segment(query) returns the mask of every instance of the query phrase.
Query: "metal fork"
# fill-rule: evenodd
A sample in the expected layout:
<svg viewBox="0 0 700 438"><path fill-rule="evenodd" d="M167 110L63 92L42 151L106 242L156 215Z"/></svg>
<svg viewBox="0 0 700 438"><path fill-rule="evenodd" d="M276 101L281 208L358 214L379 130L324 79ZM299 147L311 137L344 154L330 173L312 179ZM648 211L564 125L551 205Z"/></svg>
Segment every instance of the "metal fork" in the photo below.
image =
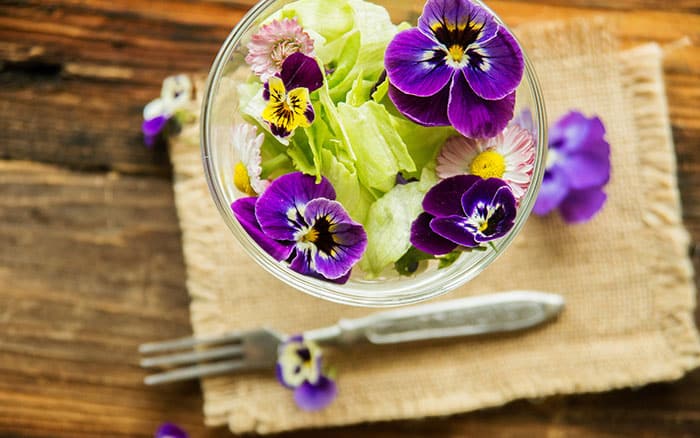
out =
<svg viewBox="0 0 700 438"><path fill-rule="evenodd" d="M356 319L341 319L336 325L303 332L304 339L323 344L348 345L362 341L374 344L390 344L414 341L515 331L536 326L557 316L563 308L564 300L560 295L531 291L513 291L426 304L378 313ZM210 337L192 337L140 345L139 351L142 355L167 354L142 358L140 365L145 368L173 368L144 378L144 384L151 385L242 371L275 367L279 345L285 340L286 336L270 329L262 328L243 332L232 332Z"/></svg>

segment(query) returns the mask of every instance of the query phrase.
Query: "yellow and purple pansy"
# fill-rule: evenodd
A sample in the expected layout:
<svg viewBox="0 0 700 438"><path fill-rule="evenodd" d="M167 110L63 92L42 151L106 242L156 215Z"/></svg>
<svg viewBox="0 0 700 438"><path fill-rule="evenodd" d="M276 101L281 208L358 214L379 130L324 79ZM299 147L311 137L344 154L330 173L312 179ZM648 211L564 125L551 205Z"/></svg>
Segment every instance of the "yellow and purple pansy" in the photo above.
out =
<svg viewBox="0 0 700 438"><path fill-rule="evenodd" d="M322 350L316 343L306 340L300 335L289 337L278 349L278 358L276 366L276 375L279 382L287 388L294 390L294 401L302 410L311 411L322 409L331 403L337 395L337 387L335 381L323 372L322 355Z"/></svg>
<svg viewBox="0 0 700 438"><path fill-rule="evenodd" d="M276 178L259 197L241 198L233 202L232 207L234 214L243 227L262 248L277 260L286 260L290 262L290 268L299 273L338 283L344 283L348 280L353 266L360 260L367 246L367 237L363 226L353 221L340 203L335 201L336 193L329 181L323 176L318 184L314 177L295 172Z"/></svg>
<svg viewBox="0 0 700 438"><path fill-rule="evenodd" d="M428 0L418 21L418 27L405 30L397 34L387 47L385 58L385 66L390 83L389 96L399 111L414 122L427 126L452 126L464 136L475 138L492 138L504 129L513 116L516 89L522 78L524 67L523 55L514 37L485 9L469 0Z"/></svg>
<svg viewBox="0 0 700 438"><path fill-rule="evenodd" d="M282 64L281 72L277 75L270 77L264 88L263 97L267 101L267 105L262 114L262 118L269 126L272 133L277 137L284 138L290 137L297 127L308 127L314 122L315 114L310 98L310 93L319 88L323 83L323 74L316 60L299 52L295 52L287 57Z"/></svg>

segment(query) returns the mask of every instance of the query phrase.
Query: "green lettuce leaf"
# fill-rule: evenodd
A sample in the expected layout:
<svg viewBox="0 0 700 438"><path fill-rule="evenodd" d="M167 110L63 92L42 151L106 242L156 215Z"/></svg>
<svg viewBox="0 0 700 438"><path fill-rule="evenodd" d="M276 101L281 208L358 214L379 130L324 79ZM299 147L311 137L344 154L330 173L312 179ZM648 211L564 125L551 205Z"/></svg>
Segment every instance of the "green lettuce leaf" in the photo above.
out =
<svg viewBox="0 0 700 438"><path fill-rule="evenodd" d="M380 275L385 268L400 259L411 248L410 237L410 225L422 211L422 202L425 192L419 181L407 184L396 186L373 204L369 209L365 225L365 229L368 239L368 244L364 255L360 262L360 267L369 278L375 278Z"/></svg>
<svg viewBox="0 0 700 438"><path fill-rule="evenodd" d="M363 72L360 72L353 83L352 88L348 92L345 99L346 103L353 106L360 106L369 100L370 94L375 84L374 82L363 79Z"/></svg>
<svg viewBox="0 0 700 438"><path fill-rule="evenodd" d="M362 48L356 64L356 70L363 70L367 79L376 81L384 68L384 55L386 48L398 31L396 26L392 23L388 12L384 7L362 0L348 0L348 2L354 12L354 19L355 29L359 30L362 37Z"/></svg>
<svg viewBox="0 0 700 438"><path fill-rule="evenodd" d="M292 18L296 17L303 27L310 29L322 36L328 42L332 41L341 37L352 30L354 23L354 12L347 0L298 0L285 6L276 14L272 18Z"/></svg>
<svg viewBox="0 0 700 438"><path fill-rule="evenodd" d="M390 119L393 127L405 144L408 152L415 164L416 169L421 169L434 162L442 146L450 136L457 134L453 127L425 127L417 124L402 117L391 116ZM420 177L419 170L411 172L404 172L405 178Z"/></svg>
<svg viewBox="0 0 700 438"><path fill-rule="evenodd" d="M384 193L389 191L395 184L395 179L398 172L415 172L416 168L404 142L391 123L390 116L382 105L369 101L358 107L354 107L344 103L340 103L337 108L338 121L346 135L348 143L356 158L359 179L365 187Z"/></svg>
<svg viewBox="0 0 700 438"><path fill-rule="evenodd" d="M336 200L342 204L352 219L358 222L363 223L366 219L370 206L374 202L374 198L360 183L354 168L349 169L337 159L331 151L327 149L321 150L322 164L322 173L332 184L336 192Z"/></svg>
<svg viewBox="0 0 700 438"><path fill-rule="evenodd" d="M319 57L327 68L333 72L327 78L328 85L331 90L343 81L353 69L357 61L360 50L361 33L357 31L354 31L336 42L342 43L342 48L337 53L337 55L325 54L323 49L317 51ZM333 48L336 44L325 46L326 50Z"/></svg>

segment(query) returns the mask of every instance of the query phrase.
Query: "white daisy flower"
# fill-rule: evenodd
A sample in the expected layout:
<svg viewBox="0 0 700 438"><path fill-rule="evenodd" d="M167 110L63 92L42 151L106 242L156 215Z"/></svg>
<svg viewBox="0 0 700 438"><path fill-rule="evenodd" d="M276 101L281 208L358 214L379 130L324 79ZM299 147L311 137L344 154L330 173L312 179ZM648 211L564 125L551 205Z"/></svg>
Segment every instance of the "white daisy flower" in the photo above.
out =
<svg viewBox="0 0 700 438"><path fill-rule="evenodd" d="M517 125L511 124L505 130L495 137L488 139L470 139L460 136L450 138L443 146L437 159L436 171L439 177L443 179L456 175L471 174L480 176L484 179L494 177L503 179L510 186L516 199L520 200L524 195L530 183L535 159L535 140L531 133Z"/></svg>
<svg viewBox="0 0 700 438"><path fill-rule="evenodd" d="M261 179L261 147L264 140L264 134L257 134L257 127L246 123L242 123L232 127L231 155L238 158L233 170L233 178L236 188L240 191L250 196L255 196L260 194L269 186L269 181Z"/></svg>

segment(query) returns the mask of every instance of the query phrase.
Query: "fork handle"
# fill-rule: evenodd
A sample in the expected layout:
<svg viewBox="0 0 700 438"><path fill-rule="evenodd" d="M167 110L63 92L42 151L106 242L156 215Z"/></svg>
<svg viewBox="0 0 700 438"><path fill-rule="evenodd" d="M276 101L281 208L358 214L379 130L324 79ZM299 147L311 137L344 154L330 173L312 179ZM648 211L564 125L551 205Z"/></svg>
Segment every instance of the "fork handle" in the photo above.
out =
<svg viewBox="0 0 700 438"><path fill-rule="evenodd" d="M321 343L340 344L348 344L364 340L374 344L389 344L413 341L513 331L532 327L548 320L557 315L563 307L564 301L560 295L529 291L512 291L433 303L383 312L356 319L342 319L335 326L309 331L304 334L305 338Z"/></svg>

